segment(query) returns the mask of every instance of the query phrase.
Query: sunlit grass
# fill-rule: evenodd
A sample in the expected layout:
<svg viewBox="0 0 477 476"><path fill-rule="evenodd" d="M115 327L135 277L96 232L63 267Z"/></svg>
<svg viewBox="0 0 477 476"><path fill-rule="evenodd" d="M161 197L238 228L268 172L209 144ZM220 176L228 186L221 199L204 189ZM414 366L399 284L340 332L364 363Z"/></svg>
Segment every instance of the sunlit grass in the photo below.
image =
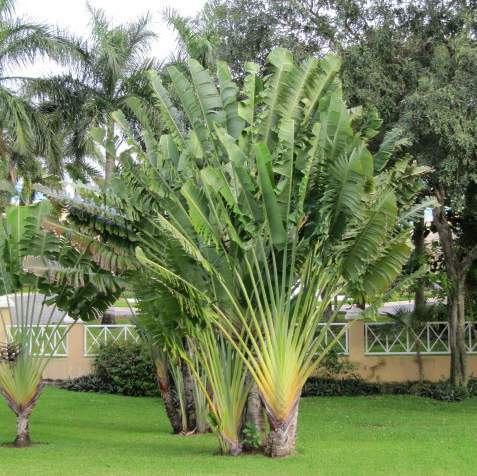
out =
<svg viewBox="0 0 477 476"><path fill-rule="evenodd" d="M71 476L122 475L301 475L393 475L462 475L475 474L474 450L477 421L477 400L448 404L417 397L399 396L312 398L302 399L299 426L298 455L284 460L271 460L258 455L235 458L216 456L217 440L213 434L188 437L171 435L160 400L149 398L133 398L94 394L82 394L47 388L32 418L32 436L34 440L46 443L24 450L0 447L0 474L12 476L67 475ZM10 442L14 436L14 418L4 403L0 408L0 442Z"/></svg>

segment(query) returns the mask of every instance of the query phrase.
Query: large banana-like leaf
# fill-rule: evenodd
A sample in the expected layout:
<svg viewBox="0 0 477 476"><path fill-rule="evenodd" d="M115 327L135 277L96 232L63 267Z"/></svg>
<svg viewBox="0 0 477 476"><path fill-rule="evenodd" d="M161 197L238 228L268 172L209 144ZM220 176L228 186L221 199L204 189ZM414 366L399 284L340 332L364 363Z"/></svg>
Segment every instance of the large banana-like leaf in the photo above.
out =
<svg viewBox="0 0 477 476"><path fill-rule="evenodd" d="M217 65L217 74L220 86L220 93L226 116L227 131L233 138L237 139L240 135L244 127L244 121L239 117L238 108L239 104L237 100L238 88L232 80L232 78L229 67L225 62L219 61Z"/></svg>
<svg viewBox="0 0 477 476"><path fill-rule="evenodd" d="M271 155L266 144L264 143L256 145L256 160L260 187L263 198L263 204L267 221L270 231L270 238L273 243L277 245L284 244L286 237L286 233L282 222L282 218L275 193L274 185L271 178L270 167L272 159Z"/></svg>
<svg viewBox="0 0 477 476"><path fill-rule="evenodd" d="M278 121L278 113L280 106L280 94L285 86L285 81L287 74L293 67L293 60L289 51L281 48L275 48L269 55L268 59L272 72L267 79L264 91L265 102L267 107L262 115L260 127L260 138L265 144L270 145L270 140L272 132Z"/></svg>
<svg viewBox="0 0 477 476"><path fill-rule="evenodd" d="M160 106L163 116L174 139L180 147L184 147L185 139L182 129L182 125L178 115L178 110L174 107L172 102L157 73L150 70L149 75L150 82Z"/></svg>

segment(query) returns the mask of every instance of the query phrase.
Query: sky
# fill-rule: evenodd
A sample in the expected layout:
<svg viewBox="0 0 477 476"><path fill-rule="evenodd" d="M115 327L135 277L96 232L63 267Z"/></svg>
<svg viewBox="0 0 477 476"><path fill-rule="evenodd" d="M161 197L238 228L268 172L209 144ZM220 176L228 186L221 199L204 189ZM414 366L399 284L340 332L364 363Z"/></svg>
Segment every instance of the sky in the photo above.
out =
<svg viewBox="0 0 477 476"><path fill-rule="evenodd" d="M161 18L161 12L168 7L172 7L181 14L187 16L194 16L203 6L206 0L90 0L90 4L95 8L103 8L113 23L118 24L129 21L149 11L153 17L153 28L159 36L158 40L152 45L151 54L158 58L167 58L173 50L176 43L175 35L167 26ZM88 33L89 13L86 6L86 0L16 0L16 15L38 22L42 22L55 25L75 35L85 37ZM50 61L39 60L33 65L28 65L12 72L16 74L27 76L40 76L52 74L58 71L58 67Z"/></svg>

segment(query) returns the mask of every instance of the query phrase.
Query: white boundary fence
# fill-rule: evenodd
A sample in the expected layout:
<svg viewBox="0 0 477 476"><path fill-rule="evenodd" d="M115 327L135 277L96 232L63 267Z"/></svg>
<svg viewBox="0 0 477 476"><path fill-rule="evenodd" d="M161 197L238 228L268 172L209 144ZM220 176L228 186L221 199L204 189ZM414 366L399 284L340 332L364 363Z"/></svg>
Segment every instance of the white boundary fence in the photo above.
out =
<svg viewBox="0 0 477 476"><path fill-rule="evenodd" d="M428 322L417 328L411 328L390 322L369 322L364 324L364 355L413 355L419 353L425 355L446 355L450 354L449 345L448 322ZM99 346L105 344L124 342L139 342L140 338L134 325L83 325L84 357L94 357L97 353ZM29 339L30 351L35 355L39 356L68 357L68 338L64 336L68 329L69 325L41 325L32 327L29 331ZM336 342L335 348L339 354L346 355L350 354L349 331L349 323L330 323L320 348L324 349L335 339L341 331L345 330ZM477 354L477 322L465 322L465 338L467 353L472 354ZM14 335L18 326L8 326L9 335ZM321 328L328 324L322 323Z"/></svg>
<svg viewBox="0 0 477 476"><path fill-rule="evenodd" d="M132 342L139 342L139 336L134 325L86 325L84 334L84 355L87 357L95 356L101 344L104 344Z"/></svg>
<svg viewBox="0 0 477 476"><path fill-rule="evenodd" d="M349 354L349 325L346 323L330 323L325 335L324 339L321 345L321 349L326 348L333 340L337 338L344 327L346 329L336 342L335 346L339 354L345 355ZM322 323L319 327L324 327L328 324Z"/></svg>
<svg viewBox="0 0 477 476"><path fill-rule="evenodd" d="M388 355L407 355L419 353L426 355L450 354L449 337L449 328L447 322L428 322L417 328L411 328L402 326L395 323L389 323L365 323L365 353L369 355L385 354ZM465 327L465 338L467 353L472 354L477 352L477 323L473 322L466 322Z"/></svg>
<svg viewBox="0 0 477 476"><path fill-rule="evenodd" d="M65 325L56 326L58 325L35 325L29 328L14 326L9 326L8 331L11 337L14 337L17 331L28 332L29 352L36 356L43 356L64 357L68 357L68 340L66 334L69 326Z"/></svg>

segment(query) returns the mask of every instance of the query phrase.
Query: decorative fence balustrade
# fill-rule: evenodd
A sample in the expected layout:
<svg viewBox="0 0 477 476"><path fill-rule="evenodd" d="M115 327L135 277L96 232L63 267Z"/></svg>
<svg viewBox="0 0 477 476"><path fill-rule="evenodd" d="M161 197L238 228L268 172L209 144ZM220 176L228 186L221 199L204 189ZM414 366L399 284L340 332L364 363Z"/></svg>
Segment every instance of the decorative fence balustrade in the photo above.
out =
<svg viewBox="0 0 477 476"><path fill-rule="evenodd" d="M8 332L11 338L15 338L19 332L24 332L28 334L25 337L28 339L29 352L36 356L68 357L68 351L67 334L70 326L66 325L37 325L27 328L23 326L8 326ZM21 336L22 341L25 338Z"/></svg>
<svg viewBox="0 0 477 476"><path fill-rule="evenodd" d="M97 353L100 346L104 344L131 342L139 342L139 336L134 325L85 325L84 342L85 356L95 356Z"/></svg>
<svg viewBox="0 0 477 476"><path fill-rule="evenodd" d="M450 354L449 337L449 330L448 323L444 322L427 322L420 327L414 328L405 327L394 323L365 323L365 350L366 354L378 354L397 355L416 354L417 352L427 355ZM466 348L468 353L477 353L477 323L471 322L466 322L465 327L465 336Z"/></svg>
<svg viewBox="0 0 477 476"><path fill-rule="evenodd" d="M349 352L349 327L347 323L335 323L327 324L323 323L319 325L322 328L328 326L323 340L320 347L322 351L331 343L336 339L337 339L335 344L333 348L340 354L345 354L346 356Z"/></svg>

